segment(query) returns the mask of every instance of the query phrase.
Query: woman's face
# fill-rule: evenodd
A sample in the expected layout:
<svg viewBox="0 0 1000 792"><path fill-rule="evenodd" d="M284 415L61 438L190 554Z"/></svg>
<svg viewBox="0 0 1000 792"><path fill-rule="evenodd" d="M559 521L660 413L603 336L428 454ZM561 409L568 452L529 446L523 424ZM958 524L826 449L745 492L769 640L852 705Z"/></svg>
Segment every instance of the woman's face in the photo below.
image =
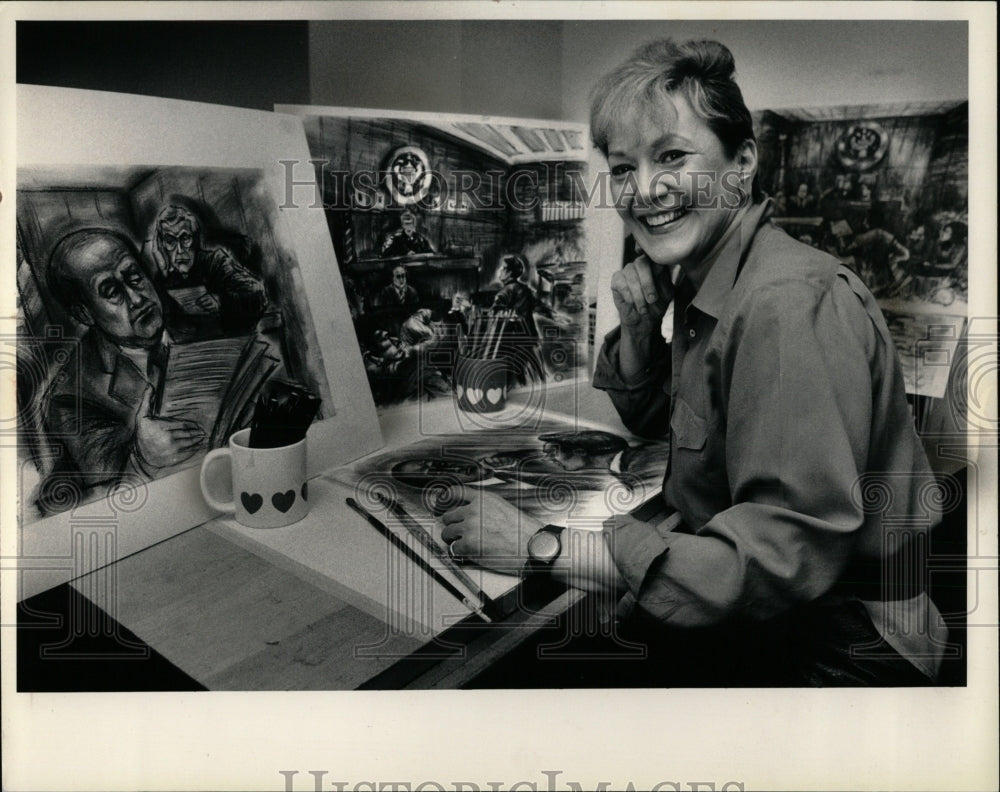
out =
<svg viewBox="0 0 1000 792"><path fill-rule="evenodd" d="M662 265L679 264L693 272L721 238L734 220L750 187L756 166L756 148L752 141L745 143L733 159L727 156L720 141L704 121L695 112L683 94L675 92L637 115L631 123L623 123L609 136L608 159L616 208L641 249L654 261Z"/></svg>

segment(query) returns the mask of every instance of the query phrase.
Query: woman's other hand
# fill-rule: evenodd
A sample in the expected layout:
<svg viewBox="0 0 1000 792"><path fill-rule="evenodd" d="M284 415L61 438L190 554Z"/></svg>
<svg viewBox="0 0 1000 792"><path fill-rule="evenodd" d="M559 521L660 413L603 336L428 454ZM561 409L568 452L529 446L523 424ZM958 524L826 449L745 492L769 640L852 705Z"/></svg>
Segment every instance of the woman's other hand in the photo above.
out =
<svg viewBox="0 0 1000 792"><path fill-rule="evenodd" d="M668 266L657 265L644 255L642 255L612 275L611 289L620 322L624 329L653 332L658 330L668 306L673 297L673 287Z"/></svg>

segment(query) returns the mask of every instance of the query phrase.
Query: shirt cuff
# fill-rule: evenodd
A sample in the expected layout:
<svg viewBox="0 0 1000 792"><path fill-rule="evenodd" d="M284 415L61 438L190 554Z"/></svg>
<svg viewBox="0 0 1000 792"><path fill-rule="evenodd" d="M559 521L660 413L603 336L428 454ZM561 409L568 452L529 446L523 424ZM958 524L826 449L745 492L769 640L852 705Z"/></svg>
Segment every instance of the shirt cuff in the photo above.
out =
<svg viewBox="0 0 1000 792"><path fill-rule="evenodd" d="M619 326L609 332L605 337L595 368L592 383L595 388L605 390L636 391L646 389L653 383L659 381L664 364L659 362L647 367L636 377L625 380L621 374L619 358L619 349L621 330Z"/></svg>
<svg viewBox="0 0 1000 792"><path fill-rule="evenodd" d="M668 544L658 530L650 524L636 520L628 515L619 515L606 522L603 531L604 539L614 562L629 591L635 598L639 598L641 589L651 567L658 563L669 549Z"/></svg>

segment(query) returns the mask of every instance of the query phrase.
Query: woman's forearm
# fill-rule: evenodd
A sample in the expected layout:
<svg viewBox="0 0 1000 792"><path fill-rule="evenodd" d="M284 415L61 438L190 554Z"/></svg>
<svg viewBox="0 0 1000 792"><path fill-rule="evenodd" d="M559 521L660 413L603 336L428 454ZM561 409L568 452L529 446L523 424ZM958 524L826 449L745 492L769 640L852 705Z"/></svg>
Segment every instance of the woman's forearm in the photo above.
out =
<svg viewBox="0 0 1000 792"><path fill-rule="evenodd" d="M636 325L622 325L618 351L619 359L620 375L625 382L630 382L645 376L653 362L654 341L659 339L658 328L651 327L648 323L641 323Z"/></svg>
<svg viewBox="0 0 1000 792"><path fill-rule="evenodd" d="M553 578L567 585L589 591L606 592L616 597L623 593L625 588L624 580L619 573L605 542L602 532L569 528L562 533L562 552L553 565L551 573Z"/></svg>

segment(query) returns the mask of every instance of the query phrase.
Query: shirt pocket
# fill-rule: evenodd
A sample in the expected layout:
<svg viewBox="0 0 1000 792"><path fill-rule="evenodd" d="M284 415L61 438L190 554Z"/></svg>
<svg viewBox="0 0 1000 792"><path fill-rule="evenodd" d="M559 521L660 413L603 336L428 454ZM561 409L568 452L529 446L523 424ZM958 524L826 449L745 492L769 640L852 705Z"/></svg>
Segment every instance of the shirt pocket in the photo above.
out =
<svg viewBox="0 0 1000 792"><path fill-rule="evenodd" d="M694 451L700 451L705 447L707 436L707 420L697 415L683 399L677 399L670 425L677 447Z"/></svg>

